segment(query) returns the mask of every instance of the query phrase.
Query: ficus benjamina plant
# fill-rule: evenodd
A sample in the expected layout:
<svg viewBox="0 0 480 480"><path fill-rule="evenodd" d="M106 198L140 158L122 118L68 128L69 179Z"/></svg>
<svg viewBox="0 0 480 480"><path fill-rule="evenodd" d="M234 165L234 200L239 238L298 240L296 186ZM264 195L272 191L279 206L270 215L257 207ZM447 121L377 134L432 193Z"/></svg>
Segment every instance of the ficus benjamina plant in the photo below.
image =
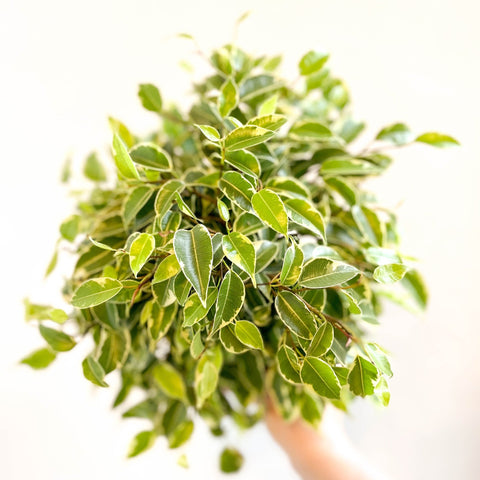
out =
<svg viewBox="0 0 480 480"><path fill-rule="evenodd" d="M420 311L426 307L427 290L411 258L401 254L395 214L382 206L362 185L369 177L381 175L392 162L384 150L417 142L441 148L459 143L450 136L431 132L416 135L402 122L385 127L361 150L355 151L351 145L365 126L351 117L350 95L344 82L333 75L327 65L329 55L311 50L300 59L298 79L289 82L276 73L282 58L250 55L234 45L227 45L206 56L212 70L208 77L194 85L195 99L188 112L164 104L160 91L153 84L141 84L138 93L143 108L159 118L159 128L141 138L118 119L109 119L113 133L112 156L117 173L111 176L95 152L87 157L83 170L93 187L79 194L75 213L62 223L57 251L66 245L77 261L62 291L72 308L67 311L26 301L26 319L36 321L46 345L21 361L40 370L88 336L94 348L81 364L85 378L99 387L108 387L108 377L116 370L122 381L113 405L120 409L133 389L143 391L143 401L124 408L123 416L150 419L151 427L134 437L127 454L132 458L151 447L159 436L165 436L171 449L179 447L191 437L196 419L203 418L214 435L221 435L228 416L241 428L248 428L263 418L266 396L286 420L299 417L316 426L327 402L344 411L355 396L369 397L386 406L389 402L388 378L393 374L385 350L367 338L366 327L376 323L385 298ZM244 457L231 445L223 451L220 466L225 472L238 470ZM56 252L46 273L53 271L58 257Z"/></svg>

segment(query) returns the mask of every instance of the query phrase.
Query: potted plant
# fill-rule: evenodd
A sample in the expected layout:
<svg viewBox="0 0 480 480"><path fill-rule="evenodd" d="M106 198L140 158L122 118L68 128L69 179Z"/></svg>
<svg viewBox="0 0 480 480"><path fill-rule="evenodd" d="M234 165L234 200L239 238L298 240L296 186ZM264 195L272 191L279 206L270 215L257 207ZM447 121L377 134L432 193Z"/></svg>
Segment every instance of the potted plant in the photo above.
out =
<svg viewBox="0 0 480 480"><path fill-rule="evenodd" d="M392 374L385 350L365 337L365 325L376 324L385 297L423 310L427 301L426 287L411 260L400 253L395 214L380 206L373 194L363 188L364 179L382 174L393 161L382 149L418 142L438 147L458 144L451 136L431 132L415 135L401 122L383 128L364 150L356 151L351 145L365 127L351 116L349 92L344 82L328 70L328 55L311 50L299 60L299 79L290 83L276 73L282 58L250 55L234 45L226 45L208 56L212 73L194 88L196 99L188 113L164 104L159 90L152 84L141 84L138 92L142 105L160 120L160 129L140 137L119 120L109 119L113 133L112 152L117 178L111 178L95 152L87 157L83 170L93 187L80 195L75 213L61 224L59 248L66 244L75 252L76 264L62 291L72 306L71 311L26 302L26 319L36 321L46 345L21 361L37 369L47 367L59 353L71 350L85 337L92 337L95 347L82 363L83 375L98 387L108 387L108 376L117 371L123 383L112 405L121 408L132 389L142 389L145 400L125 410L124 416L151 419L151 428L136 435L127 454L132 457L150 448L159 434L167 437L170 448L180 447L191 436L196 416L207 422L215 436L222 434L222 420L229 416L243 429L263 419L265 395L269 397L286 420L299 417L316 426L327 402L343 410L355 396L369 396L386 406L389 400L387 380ZM243 457L233 448L226 448L221 459L222 471L239 469ZM56 252L46 273L56 268Z"/></svg>

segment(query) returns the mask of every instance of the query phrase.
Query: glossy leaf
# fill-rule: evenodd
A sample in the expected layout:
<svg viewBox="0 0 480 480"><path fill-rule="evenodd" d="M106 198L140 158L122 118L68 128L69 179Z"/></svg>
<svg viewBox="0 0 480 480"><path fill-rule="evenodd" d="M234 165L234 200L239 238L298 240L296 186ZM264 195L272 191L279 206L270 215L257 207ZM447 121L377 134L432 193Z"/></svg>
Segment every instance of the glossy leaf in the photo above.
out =
<svg viewBox="0 0 480 480"><path fill-rule="evenodd" d="M309 346L307 351L307 355L314 357L319 357L325 354L329 350L332 345L334 336L334 331L332 326L329 322L325 321L320 326L314 336Z"/></svg>
<svg viewBox="0 0 480 480"><path fill-rule="evenodd" d="M288 231L288 220L286 211L283 203L277 194L267 189L264 189L252 195L251 202L256 214L263 222L274 230L286 236Z"/></svg>
<svg viewBox="0 0 480 480"><path fill-rule="evenodd" d="M320 396L333 399L340 399L340 385L339 381L330 365L324 361L318 358L307 356L304 360L301 370L301 376L303 383L311 385L315 392Z"/></svg>
<svg viewBox="0 0 480 480"><path fill-rule="evenodd" d="M303 252L299 246L295 243L293 243L286 251L280 275L280 280L281 284L287 286L292 285L296 283L300 275L302 267L304 256Z"/></svg>
<svg viewBox="0 0 480 480"><path fill-rule="evenodd" d="M289 382L296 384L301 384L302 380L300 376L300 366L298 358L296 354L293 349L286 345L283 345L278 349L276 358L278 369L283 378Z"/></svg>
<svg viewBox="0 0 480 480"><path fill-rule="evenodd" d="M302 338L308 339L312 338L316 331L316 323L314 315L309 311L305 303L296 295L288 291L279 292L275 301L275 306L278 314L283 323L293 332L297 335Z"/></svg>
<svg viewBox="0 0 480 480"><path fill-rule="evenodd" d="M254 245L246 236L237 232L233 232L224 236L222 241L224 254L232 263L236 265L248 274L251 278L254 285L256 284L255 277L256 257Z"/></svg>
<svg viewBox="0 0 480 480"><path fill-rule="evenodd" d="M181 269L177 259L175 255L171 254L161 261L157 268L153 279L152 284L158 283L166 280L176 275Z"/></svg>
<svg viewBox="0 0 480 480"><path fill-rule="evenodd" d="M348 383L351 391L356 395L364 397L367 395L372 395L374 392L374 383L378 376L377 368L370 362L361 356L357 356L354 361L353 365L348 375Z"/></svg>
<svg viewBox="0 0 480 480"><path fill-rule="evenodd" d="M226 274L219 288L214 321L212 330L212 334L216 332L219 329L232 322L238 314L243 304L245 295L245 288L242 280L236 273L231 270L226 273Z"/></svg>
<svg viewBox="0 0 480 480"><path fill-rule="evenodd" d="M325 239L325 224L321 214L307 201L299 198L286 200L285 204L286 210L289 217L292 221L306 228L323 239Z"/></svg>
<svg viewBox="0 0 480 480"><path fill-rule="evenodd" d="M174 240L174 248L177 259L181 269L186 277L190 282L197 293L203 306L206 306L208 285L212 268L213 254L212 242L207 229L202 225L197 225L190 230L180 230L175 233Z"/></svg>
<svg viewBox="0 0 480 480"><path fill-rule="evenodd" d="M259 176L261 171L260 165L258 159L250 152L246 150L238 150L233 152L229 152L226 154L225 161L245 174L255 176Z"/></svg>
<svg viewBox="0 0 480 480"><path fill-rule="evenodd" d="M152 234L145 233L141 233L132 243L129 251L130 267L135 276L136 277L139 272L148 261L153 252L155 248L155 240Z"/></svg>
<svg viewBox="0 0 480 480"><path fill-rule="evenodd" d="M314 258L305 264L299 279L299 284L304 287L313 288L325 288L339 285L355 277L359 272L355 267L328 259L324 258Z"/></svg>
<svg viewBox="0 0 480 480"><path fill-rule="evenodd" d="M263 340L261 334L259 330L255 324L249 321L243 320L238 320L235 324L235 334L240 341L244 344L254 349L258 349L263 350L264 346Z"/></svg>
<svg viewBox="0 0 480 480"><path fill-rule="evenodd" d="M172 161L169 154L154 143L142 143L130 150L130 155L134 163L141 165L150 169L161 171L168 171L172 169Z"/></svg>
<svg viewBox="0 0 480 480"><path fill-rule="evenodd" d="M251 208L251 199L255 191L252 185L238 172L225 172L219 183L219 187L224 194L233 202L245 211L249 211Z"/></svg>
<svg viewBox="0 0 480 480"><path fill-rule="evenodd" d="M125 144L119 136L116 133L113 138L112 149L115 162L116 166L118 170L122 176L128 179L139 179L140 177L130 156Z"/></svg>
<svg viewBox="0 0 480 480"><path fill-rule="evenodd" d="M162 185L157 194L155 201L155 210L160 220L162 220L167 212L172 208L173 202L176 193L184 189L184 183L179 180L170 180Z"/></svg>
<svg viewBox="0 0 480 480"><path fill-rule="evenodd" d="M71 302L74 307L81 308L89 308L100 304L109 300L119 293L123 288L121 283L117 280L109 278L97 278L88 280L78 287L74 294Z"/></svg>
<svg viewBox="0 0 480 480"><path fill-rule="evenodd" d="M266 142L276 134L273 131L252 125L238 128L228 134L225 139L225 147L227 152L230 152L247 148Z"/></svg>

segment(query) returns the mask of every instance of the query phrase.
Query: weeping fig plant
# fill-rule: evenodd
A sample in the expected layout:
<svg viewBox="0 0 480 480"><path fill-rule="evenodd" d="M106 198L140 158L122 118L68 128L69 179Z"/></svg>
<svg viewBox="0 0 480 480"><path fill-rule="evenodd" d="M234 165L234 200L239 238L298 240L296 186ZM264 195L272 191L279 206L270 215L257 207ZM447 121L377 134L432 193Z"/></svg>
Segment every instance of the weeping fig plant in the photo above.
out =
<svg viewBox="0 0 480 480"><path fill-rule="evenodd" d="M79 367L88 381L105 388L114 371L122 381L112 406L125 409L122 416L148 418L152 426L134 437L127 455L135 456L151 447L159 435L165 436L172 449L184 444L192 434L195 420L204 419L214 435L221 435L226 416L243 429L262 419L266 395L287 420L299 417L316 426L327 402L344 411L355 396L369 397L386 406L389 401L388 378L393 374L385 350L366 336L366 325L376 324L385 298L421 311L427 304L427 290L411 258L401 255L394 213L382 207L372 193L364 190L364 179L382 174L393 160L382 149L418 142L438 147L458 144L451 136L432 132L416 134L401 122L384 127L362 151L350 146L365 127L351 116L350 95L345 83L330 72L327 54L311 50L300 59L298 81L287 81L278 74L281 57L253 56L233 45L226 45L209 56L211 74L194 86L195 99L188 112L164 103L158 87L143 83L137 92L142 106L160 121L158 129L140 137L119 120L110 118L112 169L106 168L96 153L89 155L82 170L93 186L81 194L75 212L61 224L58 248L73 251L77 261L62 291L71 306L67 311L26 301L26 317L37 325L46 345L23 359L23 363L40 370L87 337L93 340L93 349ZM230 445L222 454L220 465L225 472L239 469L244 457ZM143 400L133 406L128 397L133 388L143 392ZM56 268L56 252L47 273Z"/></svg>

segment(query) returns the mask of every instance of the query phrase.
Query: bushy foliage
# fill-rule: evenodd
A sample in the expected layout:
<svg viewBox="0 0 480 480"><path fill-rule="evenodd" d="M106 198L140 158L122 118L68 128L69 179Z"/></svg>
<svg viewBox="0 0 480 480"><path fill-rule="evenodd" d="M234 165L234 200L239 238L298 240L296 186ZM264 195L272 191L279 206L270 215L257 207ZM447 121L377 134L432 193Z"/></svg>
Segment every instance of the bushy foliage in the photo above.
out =
<svg viewBox="0 0 480 480"><path fill-rule="evenodd" d="M350 145L365 127L351 117L349 93L343 81L335 77L327 67L328 55L310 50L299 62L299 77L292 83L277 75L281 57L255 57L230 44L210 55L212 74L193 87L197 98L188 113L164 104L159 90L151 84L140 84L139 95L143 107L160 118L160 129L140 138L118 120L109 119L113 132L112 154L118 176L112 182L96 153L86 159L84 173L94 186L80 197L75 213L61 225L61 246L68 242L77 254L76 265L62 292L73 307L70 312L27 302L27 319L39 321L40 333L48 345L22 361L37 369L47 367L59 353L70 350L85 337L92 337L95 347L81 365L86 378L100 387L107 387L108 375L117 370L123 383L113 405L120 408L133 388L144 391L144 400L125 411L124 416L151 419L151 429L137 434L128 453L132 457L152 446L158 434L166 436L172 449L181 445L191 436L197 414L206 421L215 435L221 435L224 417L231 417L242 429L262 419L266 394L287 420L299 416L316 426L327 401L344 410L355 396L370 396L385 405L389 402L387 380L392 374L384 349L365 338L365 324L377 324L383 297L398 301L412 308L424 309L428 296L423 282L411 261L400 254L395 214L380 206L372 194L361 187L366 177L382 175L392 161L382 148L420 142L439 147L458 143L451 137L433 132L416 136L402 123L383 128L364 150L354 153ZM242 456L229 448L222 454L222 468L228 472L241 466ZM70 325L73 336L63 332L62 324ZM48 270L55 268L56 254Z"/></svg>

